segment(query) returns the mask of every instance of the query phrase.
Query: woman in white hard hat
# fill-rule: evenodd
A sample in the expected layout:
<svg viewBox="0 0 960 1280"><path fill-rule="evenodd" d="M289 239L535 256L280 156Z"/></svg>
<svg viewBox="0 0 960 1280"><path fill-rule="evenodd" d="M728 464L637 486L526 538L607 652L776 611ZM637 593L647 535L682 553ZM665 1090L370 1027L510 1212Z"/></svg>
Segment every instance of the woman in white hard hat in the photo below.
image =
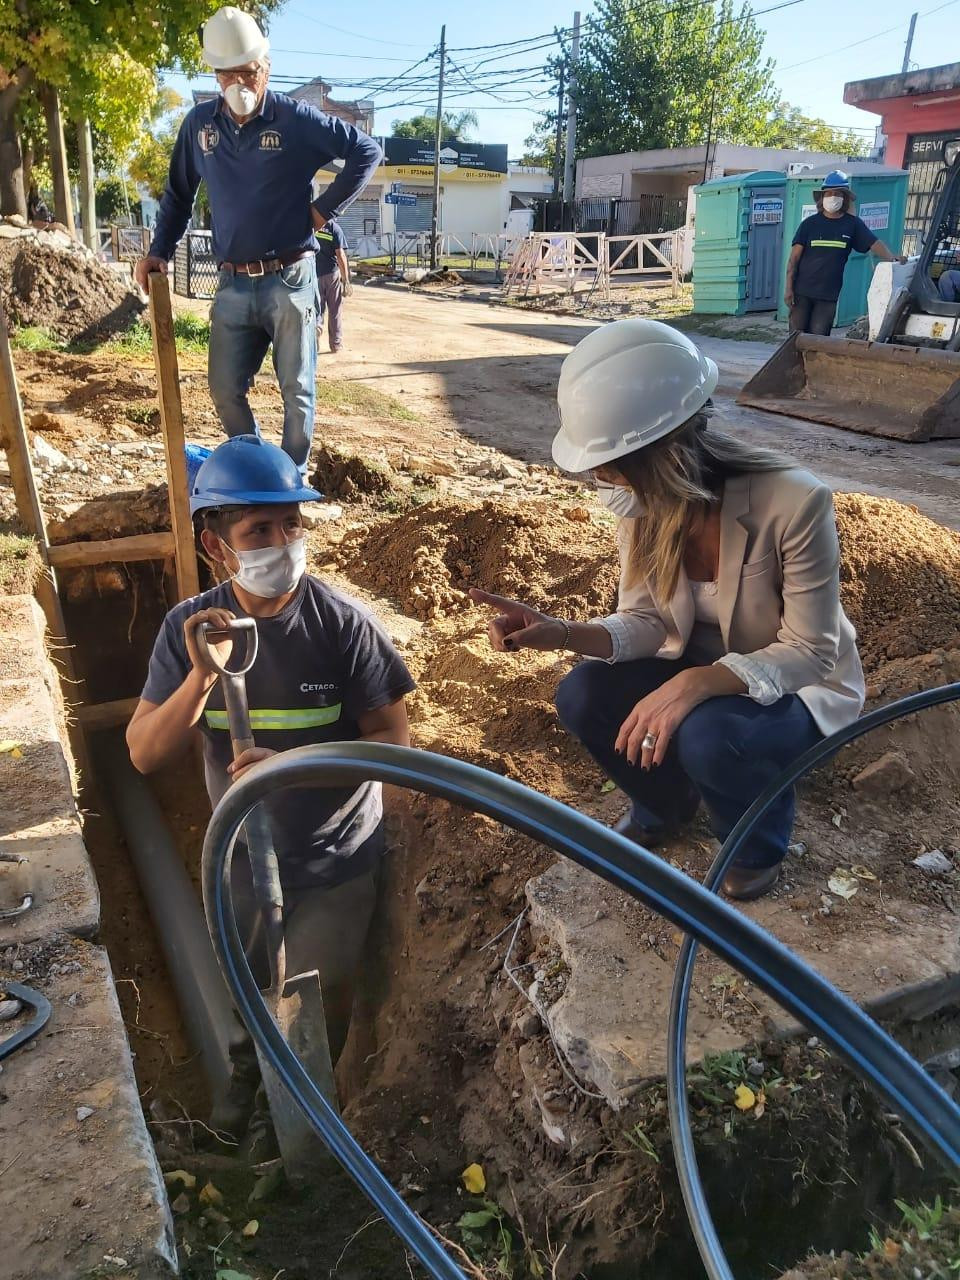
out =
<svg viewBox="0 0 960 1280"><path fill-rule="evenodd" d="M584 339L563 362L558 391L561 427L553 443L553 458L564 470L592 475L603 503L617 516L621 577L617 612L588 624L550 617L517 602L473 590L473 599L499 609L489 631L497 650L566 650L603 661L581 662L561 681L556 698L559 717L630 799L632 807L616 829L648 848L675 834L704 802L717 838L724 839L745 810L782 768L817 741L856 719L864 701L864 682L853 630L839 599L839 551L831 493L819 480L780 454L755 448L717 430L711 421L710 397L718 382L717 368L685 335L657 321L630 319L603 326ZM768 812L744 858L726 875L724 891L736 898L756 898L775 885L793 823L794 797L789 792Z"/></svg>

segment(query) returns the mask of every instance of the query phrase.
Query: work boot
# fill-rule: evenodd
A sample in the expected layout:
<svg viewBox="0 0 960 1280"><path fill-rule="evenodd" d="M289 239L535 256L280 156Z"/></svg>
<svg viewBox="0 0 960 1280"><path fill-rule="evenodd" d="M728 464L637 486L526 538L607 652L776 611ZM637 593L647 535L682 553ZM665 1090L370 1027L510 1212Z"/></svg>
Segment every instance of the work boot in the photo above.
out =
<svg viewBox="0 0 960 1280"><path fill-rule="evenodd" d="M770 867L756 868L733 865L726 874L723 881L722 888L725 895L731 898L744 901L754 900L762 896L774 887L780 877L780 863Z"/></svg>
<svg viewBox="0 0 960 1280"><path fill-rule="evenodd" d="M230 1083L223 1097L214 1105L209 1126L219 1133L225 1133L238 1143L246 1133L255 1109L257 1093L260 1085L260 1074L255 1056L248 1060L244 1045L236 1049L231 1045L232 1069Z"/></svg>
<svg viewBox="0 0 960 1280"><path fill-rule="evenodd" d="M256 1091L254 1111L249 1123L241 1149L242 1156L248 1165L258 1165L278 1157L280 1153L278 1142L267 1102L266 1092L262 1085Z"/></svg>
<svg viewBox="0 0 960 1280"><path fill-rule="evenodd" d="M646 827L634 822L631 810L613 825L613 830L647 849L656 849L676 838L684 827L692 821L698 811L700 800L699 794L690 783L679 799L674 816L664 820L659 826Z"/></svg>

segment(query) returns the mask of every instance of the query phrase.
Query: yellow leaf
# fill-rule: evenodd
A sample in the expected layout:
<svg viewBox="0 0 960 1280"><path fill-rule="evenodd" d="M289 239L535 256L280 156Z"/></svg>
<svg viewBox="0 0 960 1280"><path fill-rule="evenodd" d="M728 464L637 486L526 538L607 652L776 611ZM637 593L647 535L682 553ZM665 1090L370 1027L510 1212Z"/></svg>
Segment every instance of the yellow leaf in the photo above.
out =
<svg viewBox="0 0 960 1280"><path fill-rule="evenodd" d="M242 1236L246 1238L251 1238L255 1236L259 1229L259 1222L255 1219L250 1219L242 1229Z"/></svg>
<svg viewBox="0 0 960 1280"><path fill-rule="evenodd" d="M202 1205L208 1205L215 1206L223 1203L223 1195L215 1186L212 1182L208 1181L199 1193L199 1200Z"/></svg>
<svg viewBox="0 0 960 1280"><path fill-rule="evenodd" d="M734 1098L735 1104L738 1109L742 1111L748 1111L753 1108L756 1102L756 1096L753 1090L744 1084L742 1084L736 1087Z"/></svg>
<svg viewBox="0 0 960 1280"><path fill-rule="evenodd" d="M15 747L10 751L11 758L18 759L23 758L23 753L19 747Z"/></svg>
<svg viewBox="0 0 960 1280"><path fill-rule="evenodd" d="M461 1174L464 1188L472 1194L482 1194L486 1189L486 1178L482 1167L476 1163L472 1163Z"/></svg>
<svg viewBox="0 0 960 1280"><path fill-rule="evenodd" d="M165 1172L164 1177L165 1182L168 1186L180 1181L186 1189L193 1189L196 1184L196 1178L193 1174L181 1169Z"/></svg>

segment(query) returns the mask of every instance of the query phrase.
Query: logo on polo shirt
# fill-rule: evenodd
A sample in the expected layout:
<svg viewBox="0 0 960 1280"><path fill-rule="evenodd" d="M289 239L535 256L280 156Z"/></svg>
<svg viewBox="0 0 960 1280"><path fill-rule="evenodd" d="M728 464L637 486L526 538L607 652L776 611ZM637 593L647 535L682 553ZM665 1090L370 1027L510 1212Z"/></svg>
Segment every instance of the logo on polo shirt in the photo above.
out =
<svg viewBox="0 0 960 1280"><path fill-rule="evenodd" d="M282 149L282 140L279 131L268 130L261 133L260 137L259 144L261 150L278 150Z"/></svg>
<svg viewBox="0 0 960 1280"><path fill-rule="evenodd" d="M199 130L198 137L199 146L204 154L208 154L219 144L220 138L220 130L213 124L206 124Z"/></svg>
<svg viewBox="0 0 960 1280"><path fill-rule="evenodd" d="M299 690L304 693L313 692L323 692L333 690L337 688L336 684L330 683L302 683Z"/></svg>

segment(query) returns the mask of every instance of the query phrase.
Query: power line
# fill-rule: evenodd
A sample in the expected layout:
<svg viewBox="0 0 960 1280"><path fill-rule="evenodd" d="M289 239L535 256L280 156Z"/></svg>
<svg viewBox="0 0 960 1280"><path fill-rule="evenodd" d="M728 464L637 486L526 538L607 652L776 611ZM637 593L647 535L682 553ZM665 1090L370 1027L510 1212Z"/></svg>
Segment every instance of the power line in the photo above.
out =
<svg viewBox="0 0 960 1280"><path fill-rule="evenodd" d="M901 31L903 26L902 22L891 27L849 44L805 60L777 69L781 72L785 72L814 63L834 55L860 46L896 31ZM960 0L946 0L946 2L928 10L921 12L920 17L929 16L938 12L959 2Z"/></svg>
<svg viewBox="0 0 960 1280"><path fill-rule="evenodd" d="M300 17L327 29L359 39L374 43L385 44L397 47L422 47L422 44L382 39L359 33L333 25L315 18L310 14L298 8L288 10Z"/></svg>

